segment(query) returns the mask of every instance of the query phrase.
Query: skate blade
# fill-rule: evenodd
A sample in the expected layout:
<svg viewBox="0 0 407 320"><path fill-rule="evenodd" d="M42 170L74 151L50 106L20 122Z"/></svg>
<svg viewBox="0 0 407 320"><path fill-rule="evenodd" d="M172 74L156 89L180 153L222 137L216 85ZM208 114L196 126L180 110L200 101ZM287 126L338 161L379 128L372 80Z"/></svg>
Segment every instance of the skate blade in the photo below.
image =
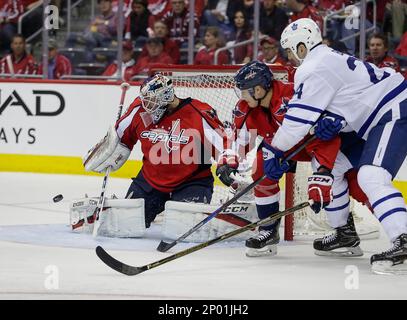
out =
<svg viewBox="0 0 407 320"><path fill-rule="evenodd" d="M269 256L273 256L277 254L277 245L269 245L259 249L251 248L247 248L246 251L246 256L249 257L256 257Z"/></svg>
<svg viewBox="0 0 407 320"><path fill-rule="evenodd" d="M403 264L393 265L393 261L379 261L373 262L371 269L373 273L381 275L407 275L407 259Z"/></svg>
<svg viewBox="0 0 407 320"><path fill-rule="evenodd" d="M363 252L359 246L355 247L349 247L336 249L329 251L325 251L315 250L314 253L319 256L343 257L358 257L363 256Z"/></svg>

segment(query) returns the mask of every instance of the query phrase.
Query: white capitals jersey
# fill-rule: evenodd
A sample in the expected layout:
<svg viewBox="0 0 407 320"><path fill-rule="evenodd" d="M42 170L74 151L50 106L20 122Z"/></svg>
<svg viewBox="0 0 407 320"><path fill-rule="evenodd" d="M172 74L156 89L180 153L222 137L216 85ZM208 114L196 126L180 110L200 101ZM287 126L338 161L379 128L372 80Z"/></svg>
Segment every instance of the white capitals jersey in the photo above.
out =
<svg viewBox="0 0 407 320"><path fill-rule="evenodd" d="M289 104L283 123L275 135L271 145L283 151L285 151L297 144L309 131L321 115L326 113L341 117L347 122L348 126L362 138L366 140L371 128L375 126L382 116L392 108L392 119L400 117L399 102L407 98L407 83L402 75L388 68L378 68L374 65L357 59L351 56L336 51L324 45L320 45L309 52L300 67L296 71L294 83L295 93Z"/></svg>

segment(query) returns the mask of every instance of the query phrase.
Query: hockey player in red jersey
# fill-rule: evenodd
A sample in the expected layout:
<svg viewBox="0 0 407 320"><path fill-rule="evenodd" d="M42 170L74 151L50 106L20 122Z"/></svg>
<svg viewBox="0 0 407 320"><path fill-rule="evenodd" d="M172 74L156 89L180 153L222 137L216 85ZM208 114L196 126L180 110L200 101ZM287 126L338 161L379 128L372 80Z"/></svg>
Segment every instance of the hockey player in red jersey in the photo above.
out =
<svg viewBox="0 0 407 320"><path fill-rule="evenodd" d="M255 61L246 65L239 70L235 77L237 89L241 91L242 98L238 103L234 111L234 124L236 135L236 139L230 149L225 151L218 163L217 174L222 182L227 185L231 185L234 181L231 174L237 172L240 161L248 152L249 141L259 135L266 141L271 139L278 128L284 117L286 104L294 93L293 84L273 80L273 75L268 66L261 62ZM305 149L292 159L300 161L310 161L312 157L317 164L318 170L314 175L315 179L320 176L327 177L331 183L326 187L316 186L322 189L324 193L330 194L333 178L330 172L333 168L340 145L340 138L326 142L317 139L307 145ZM278 181L281 176L277 176L273 179L266 178L255 187L254 192L256 205L259 218L263 219L279 211L279 190ZM269 254L276 254L276 245L279 241L278 227L281 221L277 221L273 224L260 226L258 234L246 241L246 256L257 256ZM263 176L263 158L262 149L259 147L253 170L252 179L256 180ZM325 204L320 203L320 198L314 197L316 211L320 210ZM289 165L286 161L283 166L288 167Z"/></svg>
<svg viewBox="0 0 407 320"><path fill-rule="evenodd" d="M225 136L222 124L218 119L215 110L207 104L191 98L182 99L175 96L171 80L161 74L157 74L144 82L140 90L140 96L135 99L126 112L119 120L109 135L113 136L111 145L108 152L95 152L103 155L96 159L85 160L85 169L103 173L111 165L113 171L119 169L128 158L135 144L140 140L143 157L141 170L133 180L127 192L126 198L145 198L145 223L148 228L158 214L164 210L165 202L169 200L191 202L210 203L212 197L214 180L210 169L212 156L215 160L223 149Z"/></svg>

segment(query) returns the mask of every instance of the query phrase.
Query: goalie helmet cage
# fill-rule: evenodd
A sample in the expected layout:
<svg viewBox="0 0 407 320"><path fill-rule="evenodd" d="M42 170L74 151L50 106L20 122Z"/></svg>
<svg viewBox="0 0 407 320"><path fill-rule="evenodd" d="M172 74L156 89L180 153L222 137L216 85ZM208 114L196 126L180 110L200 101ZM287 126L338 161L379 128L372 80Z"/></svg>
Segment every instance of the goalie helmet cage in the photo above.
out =
<svg viewBox="0 0 407 320"><path fill-rule="evenodd" d="M216 110L219 118L224 124L231 123L233 115L232 111L239 99L234 90L234 75L241 66L211 66L185 65L181 66L175 65L155 65L150 70L152 75L159 72L171 78L173 82L176 95L181 98L191 97L207 103ZM286 217L284 221L284 240L291 240L295 238L306 238L325 234L331 230L324 212L314 214L311 209L307 208ZM301 162L297 164L296 173L286 174L282 184L281 193L286 208L290 208L299 203L307 200L308 196L307 189L307 176L312 174L310 163ZM279 65L269 65L275 79L286 82L293 81L294 69ZM220 204L234 195L226 187L216 184L212 204ZM361 217L353 215L359 233L373 234L377 227L366 223ZM254 202L254 197L252 193L241 198L241 202ZM248 156L249 161L253 161L257 150L253 150ZM353 207L353 200L350 205Z"/></svg>

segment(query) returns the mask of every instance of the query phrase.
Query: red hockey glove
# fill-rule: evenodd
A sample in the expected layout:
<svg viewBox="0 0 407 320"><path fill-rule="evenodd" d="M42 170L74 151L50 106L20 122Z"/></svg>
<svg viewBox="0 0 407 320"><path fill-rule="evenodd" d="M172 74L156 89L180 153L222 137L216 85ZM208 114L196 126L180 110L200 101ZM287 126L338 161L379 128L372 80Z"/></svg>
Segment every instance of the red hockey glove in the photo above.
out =
<svg viewBox="0 0 407 320"><path fill-rule="evenodd" d="M237 173L237 169L239 165L237 155L234 153L229 151L225 151L220 157L217 164L216 174L221 181L221 182L227 186L231 186L233 184L234 180L231 176L232 173Z"/></svg>
<svg viewBox="0 0 407 320"><path fill-rule="evenodd" d="M333 199L332 186L334 179L333 175L327 172L321 173L313 173L313 175L308 178L308 195L310 200L313 200L313 205L312 203L311 208L315 213L319 213L320 210L330 204Z"/></svg>

